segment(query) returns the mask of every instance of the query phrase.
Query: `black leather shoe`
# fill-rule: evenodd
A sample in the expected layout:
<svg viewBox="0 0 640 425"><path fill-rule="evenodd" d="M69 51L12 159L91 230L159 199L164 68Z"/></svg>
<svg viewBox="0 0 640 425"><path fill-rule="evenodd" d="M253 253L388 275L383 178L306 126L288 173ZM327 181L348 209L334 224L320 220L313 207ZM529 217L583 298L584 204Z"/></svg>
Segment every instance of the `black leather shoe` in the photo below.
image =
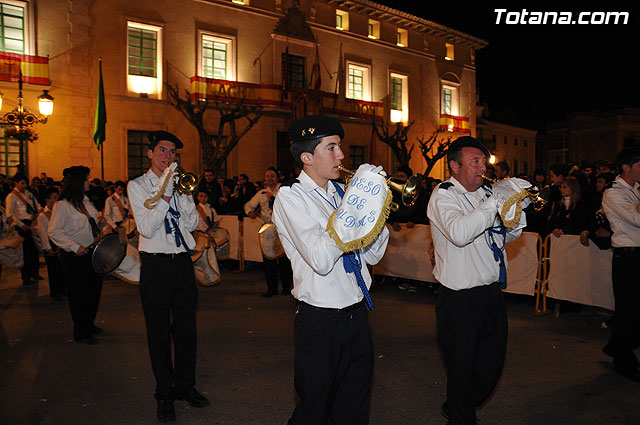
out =
<svg viewBox="0 0 640 425"><path fill-rule="evenodd" d="M447 402L444 402L441 407L441 414L444 418L448 420L450 419L449 414Z"/></svg>
<svg viewBox="0 0 640 425"><path fill-rule="evenodd" d="M93 325L91 330L92 334L101 334L103 331L103 329L97 326Z"/></svg>
<svg viewBox="0 0 640 425"><path fill-rule="evenodd" d="M176 418L173 400L169 399L170 400L157 400L157 417L160 422L173 422Z"/></svg>
<svg viewBox="0 0 640 425"><path fill-rule="evenodd" d="M96 344L100 341L92 335L85 337L74 337L74 340L77 342L81 342L86 343L92 345Z"/></svg>
<svg viewBox="0 0 640 425"><path fill-rule="evenodd" d="M263 298L267 298L273 296L277 294L277 292L268 291L266 292L261 295Z"/></svg>
<svg viewBox="0 0 640 425"><path fill-rule="evenodd" d="M205 407L209 405L209 401L206 397L201 394L194 388L190 392L180 395L176 395L176 400L182 400L187 401L189 405L193 407L200 408Z"/></svg>
<svg viewBox="0 0 640 425"><path fill-rule="evenodd" d="M618 374L627 378L635 382L639 382L640 384L640 370L636 367L622 367L614 366L614 371Z"/></svg>

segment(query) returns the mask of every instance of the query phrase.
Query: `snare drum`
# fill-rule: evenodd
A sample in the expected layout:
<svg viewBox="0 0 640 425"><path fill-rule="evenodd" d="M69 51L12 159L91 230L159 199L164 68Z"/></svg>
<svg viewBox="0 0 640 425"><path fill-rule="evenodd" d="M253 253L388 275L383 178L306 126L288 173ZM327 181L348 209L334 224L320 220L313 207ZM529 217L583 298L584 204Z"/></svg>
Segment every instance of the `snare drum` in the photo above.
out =
<svg viewBox="0 0 640 425"><path fill-rule="evenodd" d="M278 236L276 227L274 223L265 223L258 232L261 251L264 257L268 259L278 259L286 254Z"/></svg>
<svg viewBox="0 0 640 425"><path fill-rule="evenodd" d="M192 235L196 243L195 247L193 249L193 253L191 256L192 262L196 262L202 255L206 249L210 246L208 240L207 235L201 231L197 230L192 233Z"/></svg>
<svg viewBox="0 0 640 425"><path fill-rule="evenodd" d="M228 259L230 254L229 241L229 235L228 231L224 228L220 227L213 227L207 231L208 236L210 241L215 245L216 258L219 260L223 260Z"/></svg>
<svg viewBox="0 0 640 425"><path fill-rule="evenodd" d="M121 242L118 234L114 233L109 233L94 244L94 249L92 255L92 265L95 271L100 274L107 274L115 270L125 258L127 250L127 244Z"/></svg>

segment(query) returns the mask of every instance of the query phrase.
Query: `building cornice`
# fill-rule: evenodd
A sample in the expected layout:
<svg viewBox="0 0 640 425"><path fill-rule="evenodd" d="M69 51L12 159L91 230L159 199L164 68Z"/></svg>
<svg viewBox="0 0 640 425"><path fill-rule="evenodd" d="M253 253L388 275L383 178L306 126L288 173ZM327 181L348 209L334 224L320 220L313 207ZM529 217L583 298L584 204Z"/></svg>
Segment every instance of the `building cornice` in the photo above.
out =
<svg viewBox="0 0 640 425"><path fill-rule="evenodd" d="M372 18L381 20L410 29L423 32L427 35L440 38L450 42L454 44L472 47L477 50L488 46L488 42L484 40L434 22L411 14L366 0L326 0L327 3L346 10L366 14Z"/></svg>

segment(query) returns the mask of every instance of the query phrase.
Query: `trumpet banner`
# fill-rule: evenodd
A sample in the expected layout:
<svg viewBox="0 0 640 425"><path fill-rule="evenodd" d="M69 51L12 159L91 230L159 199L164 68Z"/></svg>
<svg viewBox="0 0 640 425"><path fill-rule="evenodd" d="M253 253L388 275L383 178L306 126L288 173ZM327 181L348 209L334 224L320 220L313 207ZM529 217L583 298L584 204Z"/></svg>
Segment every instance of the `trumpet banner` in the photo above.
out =
<svg viewBox="0 0 640 425"><path fill-rule="evenodd" d="M383 176L366 170L359 169L349 181L340 206L333 212L328 221L326 230L339 248L344 252L350 252L368 246L377 236L382 229L390 212L390 204L392 200L392 194Z"/></svg>

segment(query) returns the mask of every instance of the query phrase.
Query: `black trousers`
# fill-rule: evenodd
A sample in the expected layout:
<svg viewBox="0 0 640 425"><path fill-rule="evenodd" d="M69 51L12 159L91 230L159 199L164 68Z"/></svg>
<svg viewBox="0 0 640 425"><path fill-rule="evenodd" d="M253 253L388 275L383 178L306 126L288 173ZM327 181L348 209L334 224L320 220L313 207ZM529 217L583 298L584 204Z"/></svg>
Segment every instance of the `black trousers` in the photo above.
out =
<svg viewBox="0 0 640 425"><path fill-rule="evenodd" d="M48 276L50 291L50 296L54 297L66 294L67 290L66 276L61 263L57 255L45 255L45 260L47 267Z"/></svg>
<svg viewBox="0 0 640 425"><path fill-rule="evenodd" d="M32 233L30 230L26 230L16 227L20 236L24 238L22 245L24 262L23 267L20 269L23 282L33 277L34 278L38 276L39 260L39 255L38 250L33 239Z"/></svg>
<svg viewBox="0 0 640 425"><path fill-rule="evenodd" d="M505 359L508 328L506 309L503 296L498 283L494 283L490 285L455 291L441 285L439 289L436 310L438 337L442 349L447 370L447 404L451 425L466 424L476 424L476 408L486 401L495 388L501 374Z"/></svg>
<svg viewBox="0 0 640 425"><path fill-rule="evenodd" d="M295 359L294 384L300 399L287 425L315 425L326 424L361 425L369 423L369 414L373 365L373 344L366 310L363 303L339 311L319 308L298 302L294 329Z"/></svg>
<svg viewBox="0 0 640 425"><path fill-rule="evenodd" d="M91 262L91 253L80 256L76 256L75 254L62 250L60 254L60 259L67 277L67 293L69 306L74 326L73 335L75 339L85 338L91 335L98 309L102 286L102 276L96 273L93 268Z"/></svg>
<svg viewBox="0 0 640 425"><path fill-rule="evenodd" d="M615 318L607 347L613 354L614 366L628 370L638 367L638 360L633 352L640 344L640 274L638 274L638 264L640 264L640 250L629 250L614 248L612 264L612 276L615 306Z"/></svg>
<svg viewBox="0 0 640 425"><path fill-rule="evenodd" d="M263 269L268 291L276 294L278 290L278 273L279 271L282 282L283 291L286 292L291 290L293 281L291 264L289 259L285 256L277 259L268 259L263 256Z"/></svg>
<svg viewBox="0 0 640 425"><path fill-rule="evenodd" d="M140 293L146 323L147 337L152 367L156 382L155 398L160 399L171 399L174 395L188 393L195 385L196 347L197 343L196 316L197 292L192 262L190 256L185 253L170 257L158 256L141 252ZM174 359L172 362L172 340Z"/></svg>

